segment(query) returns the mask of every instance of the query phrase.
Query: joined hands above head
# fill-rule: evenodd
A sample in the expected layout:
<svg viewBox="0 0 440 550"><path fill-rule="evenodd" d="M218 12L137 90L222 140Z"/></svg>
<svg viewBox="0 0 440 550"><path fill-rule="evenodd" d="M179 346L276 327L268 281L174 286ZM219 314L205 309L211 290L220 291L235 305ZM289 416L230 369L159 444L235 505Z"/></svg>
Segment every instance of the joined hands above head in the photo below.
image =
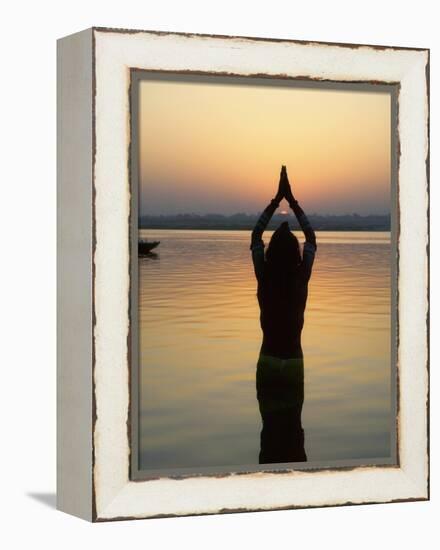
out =
<svg viewBox="0 0 440 550"><path fill-rule="evenodd" d="M282 199L285 198L291 207L296 201L293 195L289 180L287 175L287 171L285 166L283 165L281 169L280 178L277 193L274 200L279 205Z"/></svg>
<svg viewBox="0 0 440 550"><path fill-rule="evenodd" d="M293 211L306 237L306 241L312 244L316 251L316 236L304 212L293 194L287 174L286 166L283 165L281 169L280 177L277 194L271 202L272 206L271 209L273 213L276 208L278 208L280 203L283 198L287 201L290 207Z"/></svg>

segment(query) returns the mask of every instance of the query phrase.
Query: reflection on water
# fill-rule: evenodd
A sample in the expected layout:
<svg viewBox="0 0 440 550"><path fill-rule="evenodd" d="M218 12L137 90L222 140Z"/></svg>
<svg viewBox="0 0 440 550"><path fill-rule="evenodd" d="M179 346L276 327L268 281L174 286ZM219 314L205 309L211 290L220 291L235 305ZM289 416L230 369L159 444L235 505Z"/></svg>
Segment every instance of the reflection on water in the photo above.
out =
<svg viewBox="0 0 440 550"><path fill-rule="evenodd" d="M304 401L301 426L301 391L288 393L291 399L281 411L266 412L272 396L261 385L257 401L256 385L257 363L261 339L256 288L249 248L249 233L240 231L141 230L141 237L161 241L156 258L139 258L140 417L140 468L151 469L243 465L271 462L271 456L297 456L290 461L321 461L378 458L390 456L390 384L390 246L388 233L318 233L318 251L310 284L303 334L304 368ZM297 434L276 448L277 431L282 434Z"/></svg>
<svg viewBox="0 0 440 550"><path fill-rule="evenodd" d="M285 360L260 355L257 365L256 383L257 391L257 396L262 423L259 460L259 464L298 462L307 462L304 446L304 433L301 422L301 417L304 395L304 370L303 359L293 359Z"/></svg>

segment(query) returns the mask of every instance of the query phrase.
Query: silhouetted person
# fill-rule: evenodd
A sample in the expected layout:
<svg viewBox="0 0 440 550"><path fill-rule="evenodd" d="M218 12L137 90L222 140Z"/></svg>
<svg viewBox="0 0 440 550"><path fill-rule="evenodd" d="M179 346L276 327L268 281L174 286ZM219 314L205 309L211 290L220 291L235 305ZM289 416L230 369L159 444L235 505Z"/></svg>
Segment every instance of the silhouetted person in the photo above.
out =
<svg viewBox="0 0 440 550"><path fill-rule="evenodd" d="M261 433L260 463L298 462L307 460L304 448L304 434L301 423L301 414L304 397L304 369L301 339L308 289L316 248L315 234L305 214L292 194L285 166L281 171L278 193L262 213L252 233L251 247L253 263L258 285L257 295L260 308L260 322L263 334L263 339L258 362L256 379L257 395L263 426ZM297 219L306 239L301 256L298 240L289 228L288 222L283 222L273 234L265 255L262 235L272 216L283 198L287 200Z"/></svg>

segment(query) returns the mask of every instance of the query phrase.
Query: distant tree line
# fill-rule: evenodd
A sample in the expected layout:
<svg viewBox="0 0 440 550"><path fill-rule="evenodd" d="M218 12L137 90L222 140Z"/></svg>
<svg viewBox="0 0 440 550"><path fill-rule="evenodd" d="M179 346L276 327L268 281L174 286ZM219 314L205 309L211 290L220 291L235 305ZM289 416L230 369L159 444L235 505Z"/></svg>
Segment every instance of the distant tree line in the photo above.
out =
<svg viewBox="0 0 440 550"><path fill-rule="evenodd" d="M201 215L193 214L160 215L143 215L139 217L139 228L144 229L199 229L240 230L252 230L260 214L237 213L232 215L212 214ZM315 230L320 231L389 231L391 223L390 215L359 215L355 213L342 215L325 215L313 214L308 216ZM295 217L289 213L288 215L278 214L274 215L269 225L269 229L274 229L283 221L288 221L291 228L297 231L299 227Z"/></svg>

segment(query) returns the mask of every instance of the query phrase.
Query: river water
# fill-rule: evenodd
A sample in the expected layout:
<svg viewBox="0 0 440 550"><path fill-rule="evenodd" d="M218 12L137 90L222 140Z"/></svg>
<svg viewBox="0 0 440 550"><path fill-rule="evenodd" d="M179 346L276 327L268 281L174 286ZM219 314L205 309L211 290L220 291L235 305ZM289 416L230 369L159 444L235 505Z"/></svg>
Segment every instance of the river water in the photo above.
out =
<svg viewBox="0 0 440 550"><path fill-rule="evenodd" d="M140 417L139 422L139 455L141 469L209 467L258 464L261 422L255 388L255 373L261 338L256 288L249 248L249 231L142 230L140 236L161 241L156 255L139 258ZM303 335L305 397L302 416L308 462L366 460L390 456L391 427L390 300L390 234L381 232L317 232L318 250L310 283ZM264 236L267 243L271 235L268 231Z"/></svg>

